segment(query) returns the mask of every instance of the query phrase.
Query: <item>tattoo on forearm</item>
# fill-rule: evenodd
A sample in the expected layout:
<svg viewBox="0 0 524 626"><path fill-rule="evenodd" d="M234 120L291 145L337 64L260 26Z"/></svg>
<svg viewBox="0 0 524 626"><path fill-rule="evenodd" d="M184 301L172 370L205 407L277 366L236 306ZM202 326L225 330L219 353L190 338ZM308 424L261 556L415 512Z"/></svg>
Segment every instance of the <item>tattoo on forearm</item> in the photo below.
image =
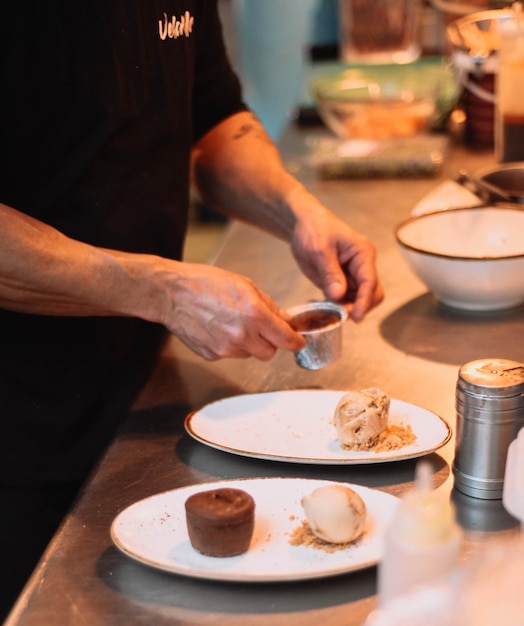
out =
<svg viewBox="0 0 524 626"><path fill-rule="evenodd" d="M260 124L257 119L253 115L253 122L249 123L242 124L240 128L237 130L233 136L234 141L242 138L248 135L253 135L260 139L264 140L268 143L271 143L266 133L261 129Z"/></svg>

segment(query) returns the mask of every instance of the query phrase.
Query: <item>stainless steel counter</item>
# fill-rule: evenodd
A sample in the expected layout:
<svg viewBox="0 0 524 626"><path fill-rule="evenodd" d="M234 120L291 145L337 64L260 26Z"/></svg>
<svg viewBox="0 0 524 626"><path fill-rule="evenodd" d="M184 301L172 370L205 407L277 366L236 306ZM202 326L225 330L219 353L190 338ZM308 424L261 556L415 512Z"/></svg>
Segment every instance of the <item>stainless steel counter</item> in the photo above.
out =
<svg viewBox="0 0 524 626"><path fill-rule="evenodd" d="M155 624L204 625L361 625L376 603L376 567L337 577L298 583L241 584L204 581L163 573L133 562L111 545L110 524L119 511L145 496L182 486L228 478L266 476L296 476L349 481L399 495L412 485L416 461L342 467L287 464L239 457L208 448L185 435L183 420L189 411L212 400L241 393L294 388L356 389L368 386L381 386L393 397L428 408L455 425L454 394L459 365L476 358L499 357L524 361L524 317L522 308L488 315L459 313L441 308L404 264L394 241L394 226L408 215L415 204L441 181L463 168L473 171L492 162L492 153L475 154L461 147L453 148L438 179L400 180L318 181L307 165L309 133L290 131L282 144L286 163L328 207L373 239L378 247L378 266L386 291L385 301L360 324L347 323L344 327L344 355L336 364L315 373L297 368L290 353L282 353L269 363L230 360L214 363L203 362L174 339L132 413L53 541L5 626L87 625L92 626ZM250 276L284 308L320 295L300 274L286 246L268 235L244 225L233 224L215 264ZM513 534L517 529L498 501L475 500L453 493L459 519L467 530L466 555L495 533ZM430 457L436 487L452 490L451 463L454 451L454 440Z"/></svg>

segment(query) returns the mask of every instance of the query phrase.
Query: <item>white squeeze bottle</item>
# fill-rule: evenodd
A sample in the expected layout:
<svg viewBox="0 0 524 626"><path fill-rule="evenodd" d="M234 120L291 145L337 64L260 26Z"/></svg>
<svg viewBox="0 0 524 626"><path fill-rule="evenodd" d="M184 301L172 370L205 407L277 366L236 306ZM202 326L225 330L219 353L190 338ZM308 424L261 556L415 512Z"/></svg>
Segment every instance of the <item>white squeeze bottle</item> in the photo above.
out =
<svg viewBox="0 0 524 626"><path fill-rule="evenodd" d="M431 489L431 468L426 462L417 464L415 485L413 489L402 498L394 518L385 535L383 558L378 567L378 583L379 601L381 606L420 585L431 583L451 572L457 564L460 557L462 542L462 532L455 519L454 507L446 496Z"/></svg>

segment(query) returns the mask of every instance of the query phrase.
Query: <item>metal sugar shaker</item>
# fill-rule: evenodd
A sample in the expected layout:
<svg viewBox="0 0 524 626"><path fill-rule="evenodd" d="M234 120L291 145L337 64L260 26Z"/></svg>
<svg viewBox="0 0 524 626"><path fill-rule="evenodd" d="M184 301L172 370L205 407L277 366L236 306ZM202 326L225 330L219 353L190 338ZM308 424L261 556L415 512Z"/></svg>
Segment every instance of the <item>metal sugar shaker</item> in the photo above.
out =
<svg viewBox="0 0 524 626"><path fill-rule="evenodd" d="M515 361L495 358L472 361L460 367L456 390L456 410L457 414L456 447L453 469L456 489L467 495L483 499L502 499L506 458L509 445L516 437L520 429L524 424L524 365Z"/></svg>

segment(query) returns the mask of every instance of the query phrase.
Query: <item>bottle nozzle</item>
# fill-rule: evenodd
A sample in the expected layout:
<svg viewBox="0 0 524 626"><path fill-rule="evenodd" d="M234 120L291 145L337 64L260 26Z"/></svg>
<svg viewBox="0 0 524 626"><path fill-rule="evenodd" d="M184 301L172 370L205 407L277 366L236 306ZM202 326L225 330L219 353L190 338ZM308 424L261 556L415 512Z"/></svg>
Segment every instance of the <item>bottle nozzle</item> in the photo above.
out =
<svg viewBox="0 0 524 626"><path fill-rule="evenodd" d="M431 477L431 467L429 463L425 461L422 461L417 464L416 468L415 477L415 488L418 493L427 493L432 490Z"/></svg>
<svg viewBox="0 0 524 626"><path fill-rule="evenodd" d="M432 468L428 462L422 461L417 464L415 475L415 486L403 499L397 519L397 532L411 541L418 544L432 544L440 541L454 531L455 526L454 507L444 496L433 489L432 482Z"/></svg>

